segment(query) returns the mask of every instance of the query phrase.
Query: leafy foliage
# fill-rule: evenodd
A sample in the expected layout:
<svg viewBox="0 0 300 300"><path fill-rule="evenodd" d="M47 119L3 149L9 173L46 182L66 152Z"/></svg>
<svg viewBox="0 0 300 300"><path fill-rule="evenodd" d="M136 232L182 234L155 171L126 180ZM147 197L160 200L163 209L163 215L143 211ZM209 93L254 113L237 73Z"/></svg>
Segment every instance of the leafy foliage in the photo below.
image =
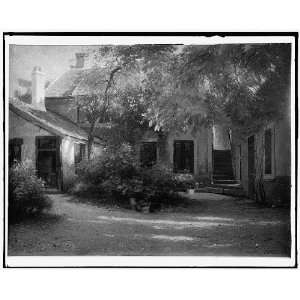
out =
<svg viewBox="0 0 300 300"><path fill-rule="evenodd" d="M97 64L104 76L98 76L96 69L81 84L87 86L86 93L78 95L77 100L85 106L90 126L90 142L92 142L97 124L103 122L111 122L115 125L107 136L107 142L114 145L126 142L133 144L143 132L145 128L150 127L157 131L179 130L184 131L191 128L196 130L200 126L218 123L240 135L258 132L260 128L270 121L280 119L287 109L290 80L291 44L225 44L224 45L186 46L158 45L106 46L99 47L94 53ZM97 89L94 85L100 80L101 89Z"/></svg>
<svg viewBox="0 0 300 300"><path fill-rule="evenodd" d="M283 108L287 105L287 94L290 82L290 59L291 51L290 44L244 44L228 45L219 45L200 46L194 45L181 47L168 56L168 61L163 61L146 72L146 96L150 104L145 115L154 128L166 130L175 128L181 130L216 123L220 123L228 128L242 130L256 130L266 122L282 117Z"/></svg>
<svg viewBox="0 0 300 300"><path fill-rule="evenodd" d="M201 84L203 91L203 99L214 122L227 123L228 127L232 128L243 129L255 128L262 125L267 121L281 117L282 108L287 102L286 93L289 87L290 63L290 53L291 49L289 44L239 44L237 45L220 45L201 47L199 48L191 46L184 49L183 54L184 59L182 75L184 78L182 81L183 85L196 84Z"/></svg>
<svg viewBox="0 0 300 300"><path fill-rule="evenodd" d="M45 210L50 208L51 206L50 200L45 196L44 191L44 185L43 181L36 176L35 171L33 167L30 162L26 161L27 162L17 163L12 166L9 171L9 219L10 221L22 218L28 217L39 214Z"/></svg>
<svg viewBox="0 0 300 300"><path fill-rule="evenodd" d="M142 70L145 68L151 68L152 63L162 59L163 54L170 52L173 47L166 45L143 45L121 46L108 46L101 46L94 51L95 63L95 67L85 74L81 80L79 85L72 94L76 97L76 104L86 116L89 126L89 132L88 155L90 158L91 149L94 138L97 125L104 122L113 121L116 116L120 116L120 112L129 108L128 117L132 111L132 106L124 105L124 97L128 94L134 94L134 101L140 102L141 96L140 92L142 84Z"/></svg>
<svg viewBox="0 0 300 300"><path fill-rule="evenodd" d="M134 202L137 210L144 205L158 208L164 205L173 205L177 203L180 198L176 193L177 184L176 179L172 172L166 168L159 166L155 166L151 168L141 168L137 162L136 157L132 149L129 145L124 144L121 148L113 149L107 149L103 155L92 160L81 163L78 172L81 183L75 187L74 192L80 195L87 193L97 193L100 201L104 198L110 199L109 201L123 206L128 207Z"/></svg>

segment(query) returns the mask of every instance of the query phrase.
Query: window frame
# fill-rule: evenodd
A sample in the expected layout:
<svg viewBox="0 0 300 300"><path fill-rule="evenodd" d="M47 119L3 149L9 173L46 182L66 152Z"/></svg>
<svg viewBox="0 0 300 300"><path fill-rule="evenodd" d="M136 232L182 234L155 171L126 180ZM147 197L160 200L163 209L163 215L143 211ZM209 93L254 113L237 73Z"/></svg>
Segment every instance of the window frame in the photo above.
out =
<svg viewBox="0 0 300 300"><path fill-rule="evenodd" d="M82 143L75 142L74 145L74 160L75 172L76 172L78 164L82 162L85 159L86 155L86 144ZM77 145L79 148L79 154L81 158L80 161L76 161L76 149ZM83 149L83 151L80 150Z"/></svg>

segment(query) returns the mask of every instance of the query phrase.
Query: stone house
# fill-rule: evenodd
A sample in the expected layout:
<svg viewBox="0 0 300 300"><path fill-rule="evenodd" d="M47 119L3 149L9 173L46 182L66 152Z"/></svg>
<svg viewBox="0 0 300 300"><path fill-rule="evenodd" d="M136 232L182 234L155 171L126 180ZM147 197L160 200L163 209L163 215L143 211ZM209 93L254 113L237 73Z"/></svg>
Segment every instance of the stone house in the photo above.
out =
<svg viewBox="0 0 300 300"><path fill-rule="evenodd" d="M9 104L9 164L11 165L15 160L20 161L30 160L35 165L38 175L45 180L48 186L62 189L74 176L76 172L76 165L86 157L87 133L73 121L46 108L45 103L45 94L44 75L40 68L36 67L33 71L32 76L32 95L30 104L11 98ZM96 138L96 149L101 149L100 140Z"/></svg>
<svg viewBox="0 0 300 300"><path fill-rule="evenodd" d="M174 172L195 175L206 179L211 180L213 171L212 168L212 153L213 135L211 127L202 127L195 132L190 131L186 133L176 132L172 132L162 135L154 131L149 129L137 143L140 160L143 165L148 165L156 163L165 164L174 170ZM96 71L85 65L85 56L81 53L76 53L76 64L49 85L46 91L46 95L45 102L48 109L68 118L79 124L83 121L84 117L78 107L74 106L76 94L82 89L81 79ZM100 86L103 75L100 70L99 76L93 76L98 80ZM93 82L93 89L97 87L97 82Z"/></svg>

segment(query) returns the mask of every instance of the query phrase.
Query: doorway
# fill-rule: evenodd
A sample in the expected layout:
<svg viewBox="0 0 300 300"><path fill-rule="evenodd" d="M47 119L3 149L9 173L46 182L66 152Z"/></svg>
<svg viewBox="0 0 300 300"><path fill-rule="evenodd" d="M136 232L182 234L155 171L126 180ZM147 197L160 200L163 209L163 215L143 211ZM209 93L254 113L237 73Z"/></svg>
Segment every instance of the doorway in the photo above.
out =
<svg viewBox="0 0 300 300"><path fill-rule="evenodd" d="M140 158L141 166L144 167L151 167L157 163L157 142L144 142L141 144L140 153Z"/></svg>
<svg viewBox="0 0 300 300"><path fill-rule="evenodd" d="M254 197L255 191L255 139L254 135L253 135L248 138L248 189L249 197L252 198Z"/></svg>
<svg viewBox="0 0 300 300"><path fill-rule="evenodd" d="M53 136L45 136L41 137L36 137L36 153L37 157L36 161L37 171L38 176L44 180L47 187L54 188L59 188L60 186L61 163L60 156L60 138Z"/></svg>

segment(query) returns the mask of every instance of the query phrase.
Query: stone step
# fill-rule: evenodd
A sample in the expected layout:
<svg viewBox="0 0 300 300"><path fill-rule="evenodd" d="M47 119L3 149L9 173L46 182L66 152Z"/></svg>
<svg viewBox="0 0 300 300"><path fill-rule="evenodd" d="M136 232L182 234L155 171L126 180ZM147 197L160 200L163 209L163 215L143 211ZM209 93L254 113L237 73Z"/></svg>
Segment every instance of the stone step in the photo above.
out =
<svg viewBox="0 0 300 300"><path fill-rule="evenodd" d="M207 186L212 187L228 188L237 189L242 189L241 185L235 181L234 183L226 183L228 184L220 183L213 183Z"/></svg>
<svg viewBox="0 0 300 300"><path fill-rule="evenodd" d="M237 182L236 180L232 179L219 179L217 180L213 179L213 183L216 184L236 184Z"/></svg>
<svg viewBox="0 0 300 300"><path fill-rule="evenodd" d="M241 197L246 196L246 194L244 190L240 188L234 188L226 186L222 187L218 186L206 186L208 187L203 187L195 190L196 193L200 193L202 192L219 194L228 195L237 197Z"/></svg>
<svg viewBox="0 0 300 300"><path fill-rule="evenodd" d="M220 180L235 180L233 174L222 174L218 175L213 175L213 181Z"/></svg>

